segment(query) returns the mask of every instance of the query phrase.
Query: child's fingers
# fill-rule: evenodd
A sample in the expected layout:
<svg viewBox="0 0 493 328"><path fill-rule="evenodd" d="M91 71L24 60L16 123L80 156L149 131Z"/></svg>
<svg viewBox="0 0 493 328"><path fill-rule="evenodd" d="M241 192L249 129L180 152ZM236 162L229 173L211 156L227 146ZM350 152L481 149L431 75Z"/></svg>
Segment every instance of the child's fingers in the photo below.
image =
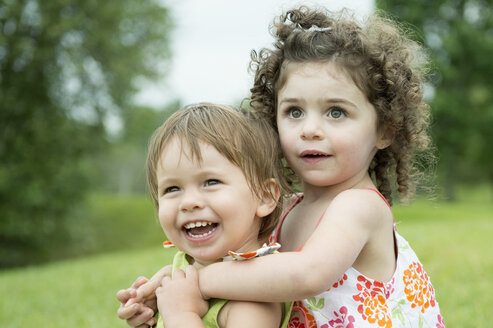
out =
<svg viewBox="0 0 493 328"><path fill-rule="evenodd" d="M155 297L154 298L146 300L143 304L148 307L154 310L155 312L157 309L157 301Z"/></svg>
<svg viewBox="0 0 493 328"><path fill-rule="evenodd" d="M131 288L127 289L123 289L118 291L116 295L117 299L122 303L125 304L129 299L134 297L136 296L136 292L134 288Z"/></svg>
<svg viewBox="0 0 493 328"><path fill-rule="evenodd" d="M133 316L126 319L128 325L132 327L137 327L143 325L145 325L148 321L152 319L154 315L154 312L150 309L139 304L135 304L139 307L138 308L137 314ZM142 326L145 327L147 326Z"/></svg>
<svg viewBox="0 0 493 328"><path fill-rule="evenodd" d="M140 287L142 285L148 281L150 280L143 276L141 276L137 278L136 281L132 284L131 288L135 288L136 289Z"/></svg>
<svg viewBox="0 0 493 328"><path fill-rule="evenodd" d="M129 319L135 315L139 310L140 308L139 304L133 304L129 306L125 306L121 305L118 310L117 313L117 314L120 319L125 320Z"/></svg>
<svg viewBox="0 0 493 328"><path fill-rule="evenodd" d="M136 291L136 297L134 297L138 300L142 300L150 298L149 297L154 295L156 290L161 284L161 277L158 281L158 279L152 279L138 288Z"/></svg>
<svg viewBox="0 0 493 328"><path fill-rule="evenodd" d="M193 266L192 265L188 265L185 270L186 270L186 278L192 280L198 287L199 285L199 275L197 269ZM199 289L200 295L204 301L205 300L206 300L200 291L200 287Z"/></svg>
<svg viewBox="0 0 493 328"><path fill-rule="evenodd" d="M134 298L137 296L136 291L137 288L147 282L149 280L146 278L141 276L137 278L130 288L119 290L116 295L117 299L123 304L127 303L129 299Z"/></svg>
<svg viewBox="0 0 493 328"><path fill-rule="evenodd" d="M136 292L137 294L136 298L140 300L149 298L149 297L154 295L156 290L161 284L162 277L171 275L172 266L168 265L169 266L164 267L157 272L152 278L143 284L139 286Z"/></svg>
<svg viewBox="0 0 493 328"><path fill-rule="evenodd" d="M165 286L167 282L171 280L171 277L167 276L166 276L162 279L161 284L161 286Z"/></svg>
<svg viewBox="0 0 493 328"><path fill-rule="evenodd" d="M174 270L173 276L173 280L178 279L184 279L185 277L185 272L182 270L176 270L175 272Z"/></svg>
<svg viewBox="0 0 493 328"><path fill-rule="evenodd" d="M191 279L191 280L199 282L198 281L198 273L195 267L191 265L187 265L187 266L185 269L185 275L187 279Z"/></svg>
<svg viewBox="0 0 493 328"><path fill-rule="evenodd" d="M153 317L144 324L149 325L147 326L151 327L157 324L157 320L156 317Z"/></svg>

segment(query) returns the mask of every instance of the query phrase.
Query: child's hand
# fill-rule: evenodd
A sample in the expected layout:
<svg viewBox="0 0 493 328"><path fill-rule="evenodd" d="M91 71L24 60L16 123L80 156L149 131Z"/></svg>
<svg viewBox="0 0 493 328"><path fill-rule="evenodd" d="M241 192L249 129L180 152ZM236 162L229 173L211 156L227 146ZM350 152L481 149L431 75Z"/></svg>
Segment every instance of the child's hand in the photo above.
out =
<svg viewBox="0 0 493 328"><path fill-rule="evenodd" d="M161 285L162 278L171 274L171 264L159 270L150 280L144 277L140 277L134 282L130 288L118 291L116 295L121 304L117 312L119 318L126 321L129 326L139 328L146 328L156 324L156 319L153 314L157 312L156 296L155 293L156 289Z"/></svg>
<svg viewBox="0 0 493 328"><path fill-rule="evenodd" d="M208 310L208 302L204 301L200 292L198 281L198 272L193 266L189 265L184 272L180 270L175 271L173 279L167 276L162 279L162 285L156 291L158 309L165 323L172 322L176 319L178 321L188 315L192 315L196 314L200 319Z"/></svg>
<svg viewBox="0 0 493 328"><path fill-rule="evenodd" d="M148 306L147 307L146 302L137 300L137 289L144 284L148 282L148 279L144 277L139 277L132 285L130 288L118 291L116 295L121 304L117 312L119 318L126 321L132 327L146 328L146 327L154 325L156 320L153 317L155 311L156 305L154 300L154 306L152 306L152 302L147 302Z"/></svg>

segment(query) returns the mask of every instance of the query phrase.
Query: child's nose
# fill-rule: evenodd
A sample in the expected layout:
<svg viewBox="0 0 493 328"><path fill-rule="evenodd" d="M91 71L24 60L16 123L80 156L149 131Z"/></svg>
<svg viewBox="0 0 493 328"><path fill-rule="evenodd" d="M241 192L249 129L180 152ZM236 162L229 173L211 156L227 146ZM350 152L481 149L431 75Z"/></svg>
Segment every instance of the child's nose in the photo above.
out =
<svg viewBox="0 0 493 328"><path fill-rule="evenodd" d="M180 211L184 211L186 212L195 210L200 209L204 207L204 201L199 190L193 189L189 189L184 191L181 201L180 206Z"/></svg>
<svg viewBox="0 0 493 328"><path fill-rule="evenodd" d="M305 120L301 131L301 138L304 140L318 140L323 138L323 135L322 130L320 124L320 118L317 119L316 117L310 117Z"/></svg>

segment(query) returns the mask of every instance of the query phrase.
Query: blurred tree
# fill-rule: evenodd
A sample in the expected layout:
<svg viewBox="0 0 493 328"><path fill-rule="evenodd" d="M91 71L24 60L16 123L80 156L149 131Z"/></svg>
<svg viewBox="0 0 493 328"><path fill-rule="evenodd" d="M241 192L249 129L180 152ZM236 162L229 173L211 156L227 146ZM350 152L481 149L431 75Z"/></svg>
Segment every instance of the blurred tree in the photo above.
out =
<svg viewBox="0 0 493 328"><path fill-rule="evenodd" d="M178 110L181 106L180 101L172 101L166 106L158 110L152 108L140 106L135 106L125 112L124 117L125 126L121 133L112 140L111 147L108 152L101 153L96 159L98 171L101 176L95 178L99 181L98 186L102 191L122 194L143 193L147 193L146 184L146 177L145 166L148 142L154 130L164 122L174 111Z"/></svg>
<svg viewBox="0 0 493 328"><path fill-rule="evenodd" d="M152 79L164 73L166 61L169 57L168 40L171 24L168 10L157 0L125 0L113 1L79 0L47 1L33 0L1 0L0 5L0 267L16 265L46 259L49 255L44 251L64 237L67 212L75 203L81 200L87 185L88 168L84 159L106 147L105 128L116 117L125 112L137 90L136 79Z"/></svg>
<svg viewBox="0 0 493 328"><path fill-rule="evenodd" d="M455 200L455 186L457 182L466 182L489 181L493 186L493 153L490 148L493 143L492 127L493 123L493 97L491 93L493 89L493 65L491 61L493 50L493 23L492 0L444 0L438 1L418 0L414 1L398 0L376 0L377 7L413 25L416 30L417 41L422 42L430 49L433 63L433 72L430 89L433 93L431 104L434 120L432 133L439 151L440 161L439 168L443 176L446 196L448 200Z"/></svg>

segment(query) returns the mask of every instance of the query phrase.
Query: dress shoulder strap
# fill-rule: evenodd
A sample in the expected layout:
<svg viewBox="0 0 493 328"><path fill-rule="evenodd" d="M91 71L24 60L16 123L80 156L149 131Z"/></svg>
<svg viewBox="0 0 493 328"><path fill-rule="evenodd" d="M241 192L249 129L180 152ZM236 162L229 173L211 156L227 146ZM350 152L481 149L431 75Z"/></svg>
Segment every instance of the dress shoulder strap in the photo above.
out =
<svg viewBox="0 0 493 328"><path fill-rule="evenodd" d="M392 215L393 221L394 231L396 230L396 226L395 219L391 206L386 199L377 189L373 188L361 188L363 189L370 190L376 192L382 199L388 207L390 210Z"/></svg>
<svg viewBox="0 0 493 328"><path fill-rule="evenodd" d="M394 217L392 209L390 205L386 199L377 189L373 188L362 188L364 189L371 190L377 193L383 200L386 203L390 210L392 215L393 221L393 229L394 249L394 253L397 260L398 254L398 246L396 237L396 233L397 229L396 228L395 217Z"/></svg>
<svg viewBox="0 0 493 328"><path fill-rule="evenodd" d="M280 231L283 223L289 213L303 198L304 197L302 193L299 193L294 196L290 201L289 205L288 206L284 211L276 227L271 234L269 238L269 243L271 243L278 242L280 234Z"/></svg>
<svg viewBox="0 0 493 328"><path fill-rule="evenodd" d="M377 189L373 188L364 188L362 189L371 190L377 193L384 201L391 210L391 207L387 200Z"/></svg>

